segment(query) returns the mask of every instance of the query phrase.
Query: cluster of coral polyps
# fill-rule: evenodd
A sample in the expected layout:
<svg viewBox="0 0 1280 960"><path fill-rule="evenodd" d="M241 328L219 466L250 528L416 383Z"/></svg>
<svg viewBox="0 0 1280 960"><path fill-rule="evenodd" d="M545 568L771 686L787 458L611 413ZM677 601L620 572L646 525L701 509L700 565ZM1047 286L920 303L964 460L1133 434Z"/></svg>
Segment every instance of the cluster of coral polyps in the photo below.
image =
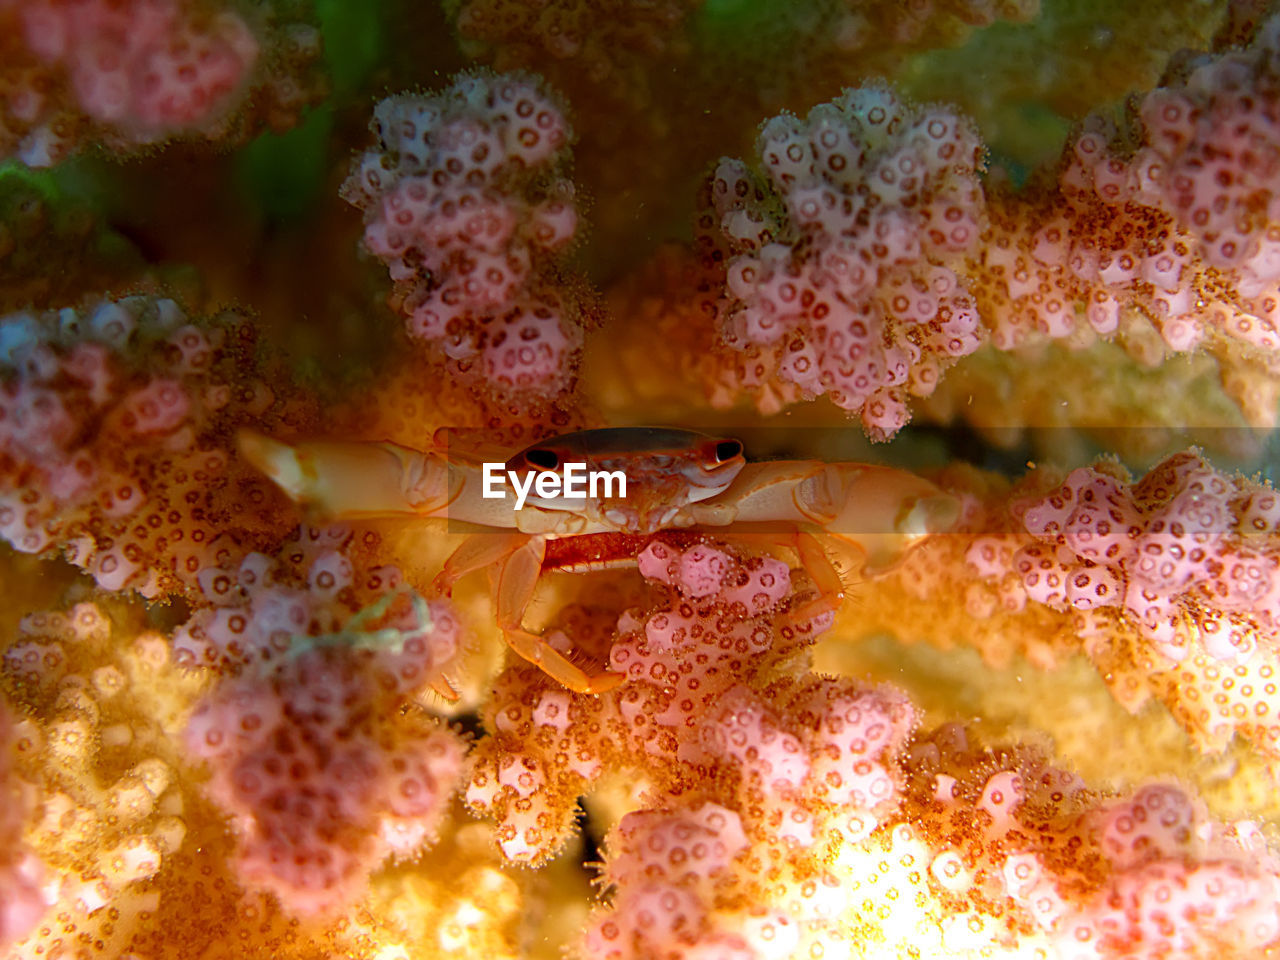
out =
<svg viewBox="0 0 1280 960"><path fill-rule="evenodd" d="M629 320L669 331L670 347L620 332L622 349L636 351L636 380L655 348L673 354L669 367L688 369L717 408L749 401L765 414L819 394L860 415L870 437L888 439L908 420L910 397L921 398L932 415L1003 427L1052 424L1066 405L1077 424L1093 409L1095 369L1109 365L1116 380L1159 383L1169 397L1195 389L1211 412L1184 410L1193 419L1271 428L1280 398L1280 238L1273 219L1280 211L1274 184L1280 165L1280 22L1269 20L1246 50L1186 60L1166 86L1145 94L1123 128L1106 114L1091 116L1067 145L1057 174L1042 171L1018 191L996 176L980 183L981 147L973 126L950 107L911 108L882 87L863 86L813 109L804 121L784 113L764 123L757 144L762 169L725 158L711 175L698 222L698 269L673 263L669 252L618 291L619 309ZM1073 381L1042 400L1034 391L1046 378L1045 348L1055 342L1084 355L1076 361L1051 352L1054 368ZM1096 419L1105 422L1147 412L1109 386ZM948 368L964 372L965 382L936 404L928 404ZM1162 413L1183 414L1173 401L1156 398ZM1027 398L1013 417L1004 397ZM1200 353L1195 364L1169 358Z"/></svg>
<svg viewBox="0 0 1280 960"><path fill-rule="evenodd" d="M546 859L571 827L578 795L618 777L635 799L607 837L603 879L613 891L579 944L583 955L618 960L661 957L847 957L877 955L1042 955L1047 957L1206 956L1220 946L1264 948L1280 939L1280 872L1255 826L1212 821L1192 796L1169 784L1148 785L1125 797L1098 793L1026 748L980 749L956 726L911 738L918 717L908 698L894 689L809 673L805 651L830 620L795 622L809 595L783 562L709 542L676 545L659 539L639 557L650 596L618 619L609 664L629 677L617 693L594 698L567 693L524 664L508 668L484 717L491 734L476 747L468 803L496 817L500 845L511 859ZM578 608L560 621L552 642L585 642L584 654L598 654L609 629L606 611Z"/></svg>
<svg viewBox="0 0 1280 960"><path fill-rule="evenodd" d="M224 138L230 132L265 122L277 128L289 126L320 90L316 77L309 75L319 54L319 31L284 14L268 17L263 7L246 19L234 3L208 0L0 0L0 157L13 156L30 166L49 167L90 139L126 150L176 137Z"/></svg>
<svg viewBox="0 0 1280 960"><path fill-rule="evenodd" d="M1280 20L1272 19L1247 50L1189 60L1170 84L1144 95L1123 128L1106 115L1093 116L1066 149L1058 189L1043 205L1003 196L993 203L982 263L975 267L975 293L996 345L1006 350L1036 333L1055 338L1090 339L1087 330L1108 338L1141 322L1155 325L1168 351L1206 350L1220 362L1224 387L1252 424L1271 426L1275 421L1280 340L1280 238L1275 225L1280 199L1274 187L1280 160ZM1160 358L1156 355L1138 358L1151 366Z"/></svg>
<svg viewBox="0 0 1280 960"><path fill-rule="evenodd" d="M1028 598L1059 610L1074 611L1085 648L1114 686L1139 682L1160 697L1200 743L1209 748L1224 746L1235 732L1250 738L1271 756L1280 755L1280 699L1276 679L1280 672L1280 509L1275 491L1262 484L1217 472L1192 452L1167 459L1135 484L1111 464L1075 472L1045 499L1013 508L1023 527L1039 542L1021 547L1011 558Z"/></svg>
<svg viewBox="0 0 1280 960"><path fill-rule="evenodd" d="M4 652L4 682L25 715L6 732L5 749L16 751L16 763L5 768L0 786L7 794L22 783L39 798L30 808L24 839L38 859L39 873L15 874L12 865L25 851L6 844L6 869L0 887L0 915L5 916L3 938L26 938L16 956L53 956L70 944L99 942L114 950L157 905L161 897L151 883L183 843L189 794L177 779L182 762L168 733L179 725L184 702L198 684L172 669L168 643L162 634L126 628L117 631L103 607L83 602L64 612L48 612L25 617L14 644ZM34 911L24 882L39 882L39 909ZM20 816L23 807L5 804L5 817ZM9 925L25 917L27 922L14 930Z"/></svg>
<svg viewBox="0 0 1280 960"><path fill-rule="evenodd" d="M1198 957L1272 946L1280 934L1280 872L1252 823L1216 824L1178 787L1154 784L1126 797L1102 797L1026 749L981 750L970 746L962 727L946 727L917 737L908 750L892 740L886 752L881 828L868 838L821 837L792 842L754 830L751 808L732 809L696 799L627 815L610 836L605 875L616 887L614 909L600 916L587 939L589 955L610 958L716 955L736 958L901 956ZM864 743L875 753L910 725L867 693L828 720L854 755ZM755 777L777 777L804 768L798 744L785 754L785 739L745 764Z"/></svg>
<svg viewBox="0 0 1280 960"><path fill-rule="evenodd" d="M439 347L454 376L478 382L491 396L552 398L567 387L581 339L579 310L572 288L555 275L555 257L574 237L578 220L572 183L557 172L566 158L571 133L565 115L540 82L529 76L473 74L461 77L447 90L432 96L397 95L383 101L376 107L372 127L379 141L357 163L341 194L365 213L364 246L388 265L395 286L391 303L405 316L410 337Z"/></svg>
<svg viewBox="0 0 1280 960"><path fill-rule="evenodd" d="M0 825L6 841L0 859L0 941L18 940L15 957L73 956L123 956L128 948L165 942L150 927L188 878L173 859L191 831L208 843L229 833L220 818L229 816L235 840L218 864L231 878L232 907L269 927L275 910L264 908L259 891L269 891L293 914L342 909L367 895L370 874L386 857L411 858L434 841L462 772L464 741L410 699L432 685L451 695L447 679L463 647L460 622L446 603L428 602L401 582L398 571L361 560L374 543L340 528L302 529L273 557L250 552L237 564L203 570L191 617L170 637L140 627L138 608L80 603L69 610L28 616L4 654L0 678L23 718L0 717L5 752L0 757Z"/></svg>
<svg viewBox="0 0 1280 960"><path fill-rule="evenodd" d="M475 581L444 603L415 590L451 545L449 532L378 520L361 529L316 528L237 458L236 430L316 434L316 416L257 355L248 319L233 314L194 320L162 297L137 297L0 320L0 528L8 637L0 661L0 928L5 958L299 957L536 956L540 943L605 960L833 960L845 957L1219 958L1280 953L1280 863L1263 838L1277 805L1248 794L1280 759L1280 501L1267 485L1217 472L1195 453L1175 456L1138 481L1109 461L1070 473L1039 468L1019 484L955 468L937 478L965 507L957 532L916 541L895 566L868 570L839 614L819 614L809 550L747 533L659 532L638 555L639 571L558 572L544 588L580 591L542 631L553 650L623 680L597 697L573 693L513 654L490 684L503 650L489 594ZM723 160L706 184L697 247L626 278L647 293L634 337L654 381L691 370L724 406L746 397L765 410L822 394L885 438L985 341L1020 377L1043 376L1025 358L1107 338L1143 362L1193 348L1214 362L1252 423L1274 417L1276 93L1280 20L1243 51L1180 61L1123 134L1094 119L1072 139L1060 173L1033 177L1024 193L983 184L976 131L953 108L906 106L882 85L851 90L800 120L786 113L764 125L757 164ZM469 74L436 95L390 97L375 112L376 146L361 157L342 192L365 216L364 244L392 273L392 302L433 356L406 351L328 421L327 432L427 444L438 426L481 426L508 447L599 418L570 394L584 321L576 283L561 270L579 217L567 176L568 112L533 75ZM33 161L83 135L118 148L177 135L218 135L270 66L259 12L174 0L0 0L0 123ZM980 727L917 729L934 693L815 673L809 653L825 633L832 648L872 630L979 649L993 665L1023 654L1038 668L1088 658L1102 676L1081 714L1156 698L1183 754L1233 745L1215 776L1149 758L1144 767L1198 775L1214 817L1189 786L1158 779L1095 790L1036 748L992 745ZM792 6L846 26L813 48L924 45L953 24L1028 13L1019 2L819 3ZM682 41L683 3L636 4L605 33ZM671 186L671 154L610 156L624 206L647 194L628 163ZM595 899L573 838L583 809L605 836ZM997 697L998 674L976 666L947 706ZM1107 423L1136 392L1124 367L1098 393ZM457 690L485 728L469 739L442 718ZM1109 775L1131 775L1134 729L1118 722ZM28 78L51 100L47 117L20 94ZM560 32L569 3L547 2L543 22ZM895 647L894 675L910 680L910 659ZM512 44L537 57L549 33ZM183 92L150 85L167 68Z"/></svg>
<svg viewBox="0 0 1280 960"><path fill-rule="evenodd" d="M246 317L230 313L191 321L172 299L138 296L75 308L3 317L0 339L0 535L21 552L61 554L89 572L104 589L134 588L153 598L181 584L194 588L198 572L216 564L221 555L239 555L256 543L268 544L286 534L296 521L277 490L240 461L230 447L238 424L283 423L299 411L267 386L254 355L254 333Z"/></svg>
<svg viewBox="0 0 1280 960"><path fill-rule="evenodd" d="M853 912L864 936L899 953L1044 956L1075 960L1104 957L1206 957L1274 947L1280 936L1280 867L1252 822L1215 823L1192 797L1172 784L1152 784L1118 798L1094 791L1027 748L977 749L961 727L950 725L916 737L901 759L902 784L898 816L870 842L837 852L832 872L852 888Z"/></svg>
<svg viewBox="0 0 1280 960"><path fill-rule="evenodd" d="M28 790L14 772L15 750L14 720L7 706L0 702L0 889L5 890L0 896L0 946L20 937L36 925L44 912L45 905L39 889L43 876L43 869L36 854L26 846L23 835L29 803Z"/></svg>
<svg viewBox="0 0 1280 960"><path fill-rule="evenodd" d="M1105 461L1067 474L1041 468L1013 486L970 471L949 471L938 480L967 503L958 532L926 543L862 596L858 630L888 629L905 640L972 645L993 665L1006 665L1015 653L1048 668L1079 652L1091 659L1120 703L1135 711L1151 696L1161 700L1203 750L1221 750L1239 733L1272 758L1280 753L1280 499L1270 485L1214 470L1194 451L1171 456L1136 482L1115 462ZM904 602L920 605L920 615L907 625L896 612Z"/></svg>
<svg viewBox="0 0 1280 960"><path fill-rule="evenodd" d="M697 733L701 724L711 733L725 697L755 676L755 669L795 651L814 635L814 625L782 623L794 597L787 565L765 556L739 559L715 547L697 544L682 553L658 541L640 555L641 571L652 580L686 586L684 596L671 588L651 616L579 609L548 637L553 645L570 644L582 655L607 655L610 667L638 681L609 698L574 695L541 679L525 665L514 665L502 675L484 717L492 733L475 751L472 781L466 795L469 805L497 816L499 843L512 859L539 861L556 851L572 826L577 797L607 768L639 766L638 775L676 791L676 779L693 775L692 763L705 755Z"/></svg>
<svg viewBox="0 0 1280 960"><path fill-rule="evenodd" d="M428 602L404 584L395 568L354 566L346 548L349 530L308 531L286 544L278 559L251 553L237 565L207 570L200 583L205 603L174 637L174 657L179 664L198 665L226 675L194 712L184 735L190 751L214 769L208 793L234 817L241 839L235 867L243 884L272 891L296 911L310 913L345 906L364 893L372 869L388 856L410 857L433 839L462 770L463 744L458 736L425 715L403 715L399 708L408 696L430 685L450 694L445 674L454 666L461 647L460 625L445 602Z"/></svg>
<svg viewBox="0 0 1280 960"><path fill-rule="evenodd" d="M1012 559L1030 598L1058 609L1090 610L1122 606L1157 652L1175 662L1186 658L1189 626L1208 654L1225 662L1244 662L1257 650L1257 632L1275 633L1280 627L1280 556L1276 555L1280 500L1273 489L1221 474L1191 452L1165 460L1132 486L1123 470L1109 464L1075 470L1046 498L1016 509L1026 529L1039 542L1017 550Z"/></svg>
<svg viewBox="0 0 1280 960"><path fill-rule="evenodd" d="M723 160L711 183L710 207L701 223L706 241L727 247L725 298L720 307L720 331L728 347L740 351L736 374L742 389L761 395L761 406L777 409L778 402L764 398L776 390L784 397L829 395L838 406L860 414L869 434L882 439L894 435L908 419L906 396L931 393L943 367L977 349L981 342L977 312L951 265L978 240L983 212L982 191L977 179L982 147L969 122L947 108L915 109L902 104L887 88L868 85L812 110L803 123L785 113L764 125L757 146L765 170L760 176L739 160Z"/></svg>

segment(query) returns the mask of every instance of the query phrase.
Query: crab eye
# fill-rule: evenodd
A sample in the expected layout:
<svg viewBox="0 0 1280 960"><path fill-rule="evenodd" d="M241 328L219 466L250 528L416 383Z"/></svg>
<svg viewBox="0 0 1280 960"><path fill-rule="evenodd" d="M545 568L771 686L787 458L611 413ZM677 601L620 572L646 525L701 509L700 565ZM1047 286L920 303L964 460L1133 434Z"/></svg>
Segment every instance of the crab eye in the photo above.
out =
<svg viewBox="0 0 1280 960"><path fill-rule="evenodd" d="M735 439L730 439L718 442L715 447L714 451L717 463L722 463L736 458L742 454L743 450L743 446L741 442Z"/></svg>
<svg viewBox="0 0 1280 960"><path fill-rule="evenodd" d="M543 448L533 448L525 452L525 459L532 465L541 469L554 470L559 466L560 460L556 452Z"/></svg>

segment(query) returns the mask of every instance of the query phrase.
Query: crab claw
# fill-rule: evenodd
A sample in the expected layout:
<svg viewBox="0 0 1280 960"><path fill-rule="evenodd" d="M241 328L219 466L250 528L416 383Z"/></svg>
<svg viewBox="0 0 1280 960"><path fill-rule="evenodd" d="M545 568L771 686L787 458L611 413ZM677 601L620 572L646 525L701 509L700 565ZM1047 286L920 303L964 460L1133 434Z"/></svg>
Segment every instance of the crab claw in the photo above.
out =
<svg viewBox="0 0 1280 960"><path fill-rule="evenodd" d="M951 530L960 516L960 501L924 478L897 469L863 464L830 464L800 483L796 490L796 505L829 536L859 548L865 555L864 575L876 575L891 569L915 541Z"/></svg>
<svg viewBox="0 0 1280 960"><path fill-rule="evenodd" d="M293 446L248 429L239 431L236 442L241 455L282 489L293 500L329 518L342 519L396 515L422 515L437 505L448 501L448 482L443 465L436 470L427 455L388 443L308 442Z"/></svg>
<svg viewBox="0 0 1280 960"><path fill-rule="evenodd" d="M242 456L252 465L270 479L295 502L305 502L315 479L310 476L298 454L297 449L252 430L242 428L237 435L237 446Z"/></svg>

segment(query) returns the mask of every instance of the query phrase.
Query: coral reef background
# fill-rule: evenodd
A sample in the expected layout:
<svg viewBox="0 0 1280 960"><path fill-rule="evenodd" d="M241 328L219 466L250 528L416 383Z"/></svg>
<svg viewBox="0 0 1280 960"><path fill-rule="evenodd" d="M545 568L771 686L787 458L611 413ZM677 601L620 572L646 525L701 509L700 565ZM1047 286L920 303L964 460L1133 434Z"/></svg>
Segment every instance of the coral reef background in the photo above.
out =
<svg viewBox="0 0 1280 960"><path fill-rule="evenodd" d="M696 958L1262 956L1280 948L1280 502L1273 488L1280 381L1280 15L1260 0L1098 3L1091 0L442 0L0 0L0 955L13 958L520 957ZM838 560L848 596L833 614L802 545L722 532L653 538L631 570L548 575L528 616L558 653L625 679L606 694L573 693L507 648L484 576L465 577L447 597L432 582L464 535L444 522L328 516L294 502L243 456L245 429L292 443L321 439L438 449L441 427L507 452L579 428L659 423L743 439L749 458L886 463L924 475L961 508L949 532Z"/></svg>

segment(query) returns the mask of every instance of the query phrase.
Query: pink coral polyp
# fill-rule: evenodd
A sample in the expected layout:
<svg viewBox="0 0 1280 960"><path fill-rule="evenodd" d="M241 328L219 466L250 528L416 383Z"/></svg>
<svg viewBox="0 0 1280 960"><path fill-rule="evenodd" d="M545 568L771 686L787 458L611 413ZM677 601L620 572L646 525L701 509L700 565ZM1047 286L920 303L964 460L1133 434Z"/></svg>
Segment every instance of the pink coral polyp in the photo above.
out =
<svg viewBox="0 0 1280 960"><path fill-rule="evenodd" d="M543 278L558 254L573 239L578 219L572 183L555 173L564 160L571 134L565 114L538 80L518 74L500 76L478 74L459 78L449 89L432 96L395 96L382 101L375 113L374 129L380 142L359 160L343 188L344 198L365 212L365 247L385 263L396 286L392 301L406 317L409 336L439 348L458 372L469 371L494 397L553 397L568 385L582 334L572 306Z"/></svg>

